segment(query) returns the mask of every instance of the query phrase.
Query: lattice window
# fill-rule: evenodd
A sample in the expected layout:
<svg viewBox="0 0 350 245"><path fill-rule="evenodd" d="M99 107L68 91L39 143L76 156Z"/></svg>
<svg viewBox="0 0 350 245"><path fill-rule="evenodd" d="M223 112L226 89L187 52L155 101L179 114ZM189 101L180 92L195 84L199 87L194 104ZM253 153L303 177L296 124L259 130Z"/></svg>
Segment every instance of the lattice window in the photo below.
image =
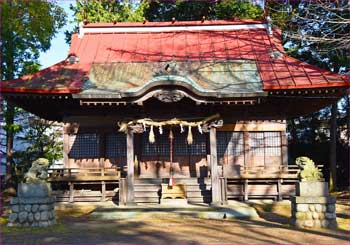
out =
<svg viewBox="0 0 350 245"><path fill-rule="evenodd" d="M201 134L197 132L194 130L192 130L193 138L193 142L190 146L187 142L187 132L174 134L174 141L173 143L174 155L178 156L197 155L197 156L206 155L207 142L206 141L206 136L205 134Z"/></svg>
<svg viewBox="0 0 350 245"><path fill-rule="evenodd" d="M151 144L149 141L149 136L148 132L142 134L142 155L145 156L169 156L169 137L168 139L169 135L170 134L165 131L162 135L158 134L155 131L155 143Z"/></svg>
<svg viewBox="0 0 350 245"><path fill-rule="evenodd" d="M99 148L100 142L99 135L95 133L86 133L84 134L70 135L69 138L69 144L70 148L69 157L72 158L95 158L99 157Z"/></svg>
<svg viewBox="0 0 350 245"><path fill-rule="evenodd" d="M106 157L111 158L122 157L126 157L126 135L122 133L116 133L114 134L108 134L106 138Z"/></svg>
<svg viewBox="0 0 350 245"><path fill-rule="evenodd" d="M219 157L223 157L225 155L232 155L236 156L243 155L244 153L244 137L243 132L226 132L220 131L218 132L217 133L217 153Z"/></svg>
<svg viewBox="0 0 350 245"><path fill-rule="evenodd" d="M280 132L251 132L250 134L249 132L250 138L250 145L251 153L256 156L280 156L281 154L281 136Z"/></svg>
<svg viewBox="0 0 350 245"><path fill-rule="evenodd" d="M183 132L185 133L174 133L173 151L174 156L185 156L189 155L189 148L187 142L187 133Z"/></svg>
<svg viewBox="0 0 350 245"><path fill-rule="evenodd" d="M280 132L264 132L265 144L265 152L266 156L280 156L281 154L281 136Z"/></svg>
<svg viewBox="0 0 350 245"><path fill-rule="evenodd" d="M206 150L207 146L207 138L205 134L195 133L194 133L193 137L193 141L192 145L188 145L190 154L193 155L198 155L205 156L207 152Z"/></svg>
<svg viewBox="0 0 350 245"><path fill-rule="evenodd" d="M257 156L264 156L264 132L251 132L249 133L250 143L250 151L252 155Z"/></svg>

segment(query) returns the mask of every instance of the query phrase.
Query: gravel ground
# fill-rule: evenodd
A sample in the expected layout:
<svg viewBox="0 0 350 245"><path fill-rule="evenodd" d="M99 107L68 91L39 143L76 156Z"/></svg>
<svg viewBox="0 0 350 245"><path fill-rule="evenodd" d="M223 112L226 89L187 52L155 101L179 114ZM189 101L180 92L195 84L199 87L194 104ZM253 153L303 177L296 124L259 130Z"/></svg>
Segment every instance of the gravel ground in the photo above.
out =
<svg viewBox="0 0 350 245"><path fill-rule="evenodd" d="M61 218L58 224L52 227L46 228L9 228L1 225L2 240L1 244L349 244L350 239L350 235L349 231L334 230L304 230L291 228L288 224L284 224L273 217L269 219L261 218L254 220L235 220L231 221L219 220L209 220L193 218L181 218L171 214L148 217L147 214L136 219L120 220L92 220L86 217L66 218Z"/></svg>

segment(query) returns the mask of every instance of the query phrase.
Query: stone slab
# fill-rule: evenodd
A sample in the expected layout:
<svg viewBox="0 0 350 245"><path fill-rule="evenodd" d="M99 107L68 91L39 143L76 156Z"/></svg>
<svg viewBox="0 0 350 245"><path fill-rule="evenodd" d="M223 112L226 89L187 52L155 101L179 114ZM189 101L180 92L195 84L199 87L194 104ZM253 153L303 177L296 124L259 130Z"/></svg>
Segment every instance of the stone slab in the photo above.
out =
<svg viewBox="0 0 350 245"><path fill-rule="evenodd" d="M311 197L297 196L293 196L289 199L293 202L296 203L313 204L332 204L336 202L336 198L332 196L316 197Z"/></svg>
<svg viewBox="0 0 350 245"><path fill-rule="evenodd" d="M315 197L325 196L329 196L328 183L326 182L310 182L304 181L306 182L300 182L296 183L296 196Z"/></svg>
<svg viewBox="0 0 350 245"><path fill-rule="evenodd" d="M91 218L100 219L131 219L136 217L151 218L157 215L165 216L171 214L180 217L188 217L210 219L241 219L239 218L248 219L254 219L259 217L255 209L248 206L233 207L209 208L199 208L195 209L191 208L173 208L170 212L169 208L154 208L150 209L146 208L139 208L124 210L120 208L105 208L97 209L92 213L90 215Z"/></svg>
<svg viewBox="0 0 350 245"><path fill-rule="evenodd" d="M18 184L18 190L17 194L19 198L27 197L30 198L36 197L39 198L44 198L50 196L50 188L48 184L36 183L22 183Z"/></svg>
<svg viewBox="0 0 350 245"><path fill-rule="evenodd" d="M183 206L188 204L188 203L187 199L161 199L160 202L161 200L161 205L171 206L175 206L175 207L179 206Z"/></svg>
<svg viewBox="0 0 350 245"><path fill-rule="evenodd" d="M15 197L11 198L12 202L12 203L23 204L51 204L55 202L56 201L56 197L54 196L49 196L51 197L46 197L42 198L34 197Z"/></svg>

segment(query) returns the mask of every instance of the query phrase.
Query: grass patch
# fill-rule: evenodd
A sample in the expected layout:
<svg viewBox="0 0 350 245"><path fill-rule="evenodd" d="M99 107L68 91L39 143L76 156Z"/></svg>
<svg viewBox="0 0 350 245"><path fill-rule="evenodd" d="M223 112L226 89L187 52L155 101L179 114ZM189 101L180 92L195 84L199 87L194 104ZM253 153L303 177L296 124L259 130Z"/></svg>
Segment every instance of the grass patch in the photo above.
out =
<svg viewBox="0 0 350 245"><path fill-rule="evenodd" d="M348 231L350 231L350 219L342 218L337 217L338 229Z"/></svg>
<svg viewBox="0 0 350 245"><path fill-rule="evenodd" d="M6 225L8 222L7 218L3 217L0 217L0 225Z"/></svg>
<svg viewBox="0 0 350 245"><path fill-rule="evenodd" d="M9 227L5 225L1 225L1 232L4 234L12 235L21 234L32 234L51 233L63 233L68 231L68 228L62 223L58 223L56 224L51 226L45 227Z"/></svg>
<svg viewBox="0 0 350 245"><path fill-rule="evenodd" d="M89 215L90 214L96 209L96 206L94 205L80 205L68 206L60 205L55 208L57 217L59 218L72 217L77 218Z"/></svg>
<svg viewBox="0 0 350 245"><path fill-rule="evenodd" d="M290 205L283 204L276 202L272 203L251 203L250 205L257 210L258 213L274 213L281 216L286 217L290 217L291 213L291 209Z"/></svg>

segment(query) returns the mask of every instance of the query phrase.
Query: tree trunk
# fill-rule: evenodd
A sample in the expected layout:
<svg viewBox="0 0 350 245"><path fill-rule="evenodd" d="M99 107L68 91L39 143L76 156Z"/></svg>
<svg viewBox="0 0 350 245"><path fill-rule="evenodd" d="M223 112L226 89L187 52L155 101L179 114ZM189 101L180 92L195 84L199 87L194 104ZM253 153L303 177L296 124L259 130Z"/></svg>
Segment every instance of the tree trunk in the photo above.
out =
<svg viewBox="0 0 350 245"><path fill-rule="evenodd" d="M350 192L350 94L348 94L347 97L347 129L348 151L348 171L347 175L348 185L348 189Z"/></svg>
<svg viewBox="0 0 350 245"><path fill-rule="evenodd" d="M6 169L5 184L6 188L13 187L13 184L14 185L12 176L13 170L13 152L14 134L13 130L9 127L6 131ZM14 120L15 108L13 104L7 101L5 118L6 122L6 126L14 124Z"/></svg>
<svg viewBox="0 0 350 245"><path fill-rule="evenodd" d="M337 187L337 172L336 159L337 161L336 154L337 133L337 102L336 102L332 105L331 112L331 119L330 124L331 122L330 129L330 157L329 161L330 173L330 178L329 182L330 186L330 191L335 191Z"/></svg>

